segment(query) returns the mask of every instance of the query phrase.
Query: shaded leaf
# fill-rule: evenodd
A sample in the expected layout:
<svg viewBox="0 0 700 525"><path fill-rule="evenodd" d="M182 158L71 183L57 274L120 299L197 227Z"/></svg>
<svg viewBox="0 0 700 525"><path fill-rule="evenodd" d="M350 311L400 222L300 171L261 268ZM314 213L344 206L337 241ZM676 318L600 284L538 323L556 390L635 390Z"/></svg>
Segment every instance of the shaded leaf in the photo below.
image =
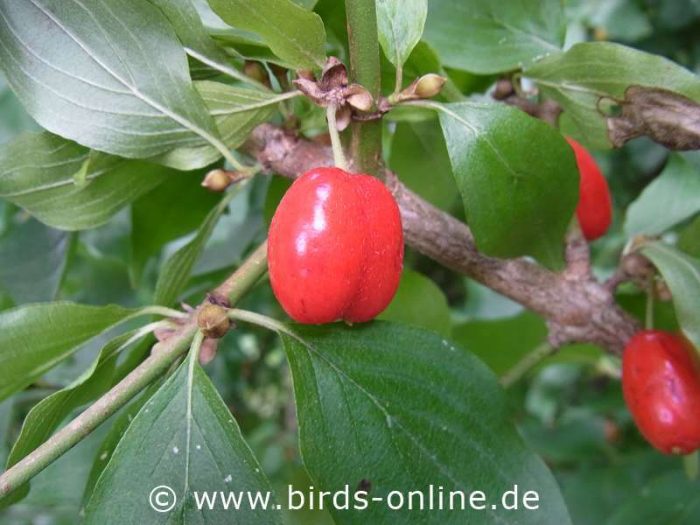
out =
<svg viewBox="0 0 700 525"><path fill-rule="evenodd" d="M114 305L98 307L65 302L31 304L0 312L0 400L29 385L45 372L72 353L82 344L136 312Z"/></svg>
<svg viewBox="0 0 700 525"><path fill-rule="evenodd" d="M94 228L105 223L124 206L160 184L173 171L164 167L141 161L123 159L100 153L90 155L90 150L55 135L45 133L27 134L0 148L0 196L27 210L43 223L56 228L67 230L77 230ZM76 184L75 176L90 158L83 184Z"/></svg>
<svg viewBox="0 0 700 525"><path fill-rule="evenodd" d="M391 144L391 153L389 159L389 167L399 175L402 183L432 204L448 211L459 202L459 196L441 129L437 120L434 119L422 122L398 122Z"/></svg>
<svg viewBox="0 0 700 525"><path fill-rule="evenodd" d="M454 341L470 350L496 373L500 375L507 371L523 357L546 339L547 330L543 319L531 312L526 311L512 317L503 319L473 320L454 327L452 337Z"/></svg>
<svg viewBox="0 0 700 525"><path fill-rule="evenodd" d="M156 189L146 194L134 202L131 209L131 261L130 268L133 283L139 283L144 266L150 258L159 254L164 245L196 229L210 210L218 203L220 196L201 187L203 172L189 174L179 173L170 177Z"/></svg>
<svg viewBox="0 0 700 525"><path fill-rule="evenodd" d="M643 487L633 496L622 502L618 501L617 509L608 522L611 525L626 525L632 523L661 523L679 525L692 525L700 522L700 483L696 481L689 481L682 472L676 471L657 478Z"/></svg>
<svg viewBox="0 0 700 525"><path fill-rule="evenodd" d="M428 490L427 484L443 487L446 494L453 490L486 492L486 505L483 511L434 510L420 514L421 523L464 523L467 514L470 523L571 523L555 480L539 458L525 448L511 423L503 393L492 373L472 355L431 332L384 322L375 322L350 329L339 326L316 327L294 326L294 335L281 335L292 369L299 422L302 457L316 487L329 491L339 490L349 484L353 489L363 480L370 485L369 496L386 498L390 491ZM331 511L337 523L385 523L412 522L416 513L405 507L392 511L385 505L372 503L363 511ZM538 512L503 510L498 497L516 483L523 490L537 490L540 496Z"/></svg>
<svg viewBox="0 0 700 525"><path fill-rule="evenodd" d="M222 213L227 209L231 200L242 186L241 182L237 187L225 194L217 206L210 211L191 240L174 253L164 264L157 281L154 299L154 304L170 305L176 300L188 282L193 269Z"/></svg>
<svg viewBox="0 0 700 525"><path fill-rule="evenodd" d="M397 322L434 331L446 337L450 337L451 329L451 321L449 305L443 292L431 279L418 272L410 270L404 270L400 282L399 287L391 303L378 317L380 319Z"/></svg>
<svg viewBox="0 0 700 525"><path fill-rule="evenodd" d="M57 293L65 270L71 238L69 234L49 228L35 220L30 219L20 224L13 225L8 233L0 239L0 285L17 304L53 300Z"/></svg>

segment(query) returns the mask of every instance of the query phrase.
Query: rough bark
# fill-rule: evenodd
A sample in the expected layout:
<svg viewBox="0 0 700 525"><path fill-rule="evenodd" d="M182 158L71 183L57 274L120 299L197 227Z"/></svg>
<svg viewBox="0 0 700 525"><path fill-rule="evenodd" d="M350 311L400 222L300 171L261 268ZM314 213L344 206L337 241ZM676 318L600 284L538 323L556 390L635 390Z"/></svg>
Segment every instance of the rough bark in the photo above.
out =
<svg viewBox="0 0 700 525"><path fill-rule="evenodd" d="M555 346L576 342L588 342L600 345L611 352L620 353L626 342L638 328L637 322L615 303L612 290L594 279L590 271L587 245L575 227L566 242L567 269L558 274L526 259L500 259L483 255L478 251L472 234L467 225L430 204L404 186L396 175L387 170L384 179L399 205L407 244L422 254L457 272L461 273L514 300L545 318L550 332L550 342ZM331 151L326 145L310 141L270 124L264 124L255 129L246 145L247 152L256 157L266 170L292 178L315 166L329 166L333 164Z"/></svg>

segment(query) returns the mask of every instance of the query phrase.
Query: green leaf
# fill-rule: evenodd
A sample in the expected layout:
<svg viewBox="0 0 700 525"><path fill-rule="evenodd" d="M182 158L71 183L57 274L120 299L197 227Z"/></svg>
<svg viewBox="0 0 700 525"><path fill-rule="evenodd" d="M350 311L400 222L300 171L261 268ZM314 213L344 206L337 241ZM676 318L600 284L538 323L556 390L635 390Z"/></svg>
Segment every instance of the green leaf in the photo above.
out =
<svg viewBox="0 0 700 525"><path fill-rule="evenodd" d="M47 440L65 419L77 408L97 398L115 383L115 367L121 352L143 336L137 329L117 337L103 347L97 360L69 386L50 395L34 405L24 420L20 434L14 444L7 462L7 468L15 464ZM24 487L19 487L12 492L15 502L28 492L29 487L27 483Z"/></svg>
<svg viewBox="0 0 700 525"><path fill-rule="evenodd" d="M142 158L159 154L179 146L194 146L205 142L216 143L216 129L201 99L191 84L185 52L167 19L157 7L141 0L125 0L107 3L102 0L86 3L75 0L34 0L27 2L0 0L0 64L12 88L28 111L43 128L91 148L130 158Z"/></svg>
<svg viewBox="0 0 700 525"><path fill-rule="evenodd" d="M541 460L526 449L511 422L504 395L492 373L472 355L431 332L383 322L374 322L350 329L339 325L322 327L294 326L294 334L281 335L293 374L303 460L316 487L329 491L341 490L348 484L353 491L363 481L370 486L369 497L387 498L390 491L428 490L428 485L443 487L445 492L462 489L468 499L470 491L479 490L486 494L486 509L479 511L445 510L420 513L420 523L464 523L467 515L469 523L566 524L570 521L556 482ZM337 523L413 523L417 514L405 506L397 511L371 501L366 511L331 511ZM537 512L502 509L500 495L516 484L521 491L538 490L540 507Z"/></svg>
<svg viewBox="0 0 700 525"><path fill-rule="evenodd" d="M432 204L444 210L450 210L459 200L459 193L456 187L448 154L439 124L436 119L420 122L397 122L396 130L391 143L391 153L389 159L389 165L393 171L400 175L402 183Z"/></svg>
<svg viewBox="0 0 700 525"><path fill-rule="evenodd" d="M207 190L201 186L203 173L178 173L170 177L156 189L146 194L134 202L131 209L131 254L130 269L133 283L139 283L143 269L150 258L159 254L164 245L196 229L210 210L217 204L221 197L215 193ZM184 206L183 196L188 196Z"/></svg>
<svg viewBox="0 0 700 525"><path fill-rule="evenodd" d="M246 0L209 0L209 5L225 22L236 28L252 31L260 35L275 54L295 68L317 68L323 66L325 59L325 45L326 37L323 22L318 15L301 7L290 0L257 0L253 2Z"/></svg>
<svg viewBox="0 0 700 525"><path fill-rule="evenodd" d="M700 295L700 260L689 256L661 242L652 242L644 245L641 252L652 261L664 279L671 292L678 321L684 333L700 354L700 305L697 300Z"/></svg>
<svg viewBox="0 0 700 525"><path fill-rule="evenodd" d="M490 255L501 257L534 256L550 267L561 266L563 254L562 241L572 217L578 198L578 172L572 150L555 129L517 109L502 104L467 102L432 106L439 110L439 116L457 184L464 202L467 220L480 250Z"/></svg>
<svg viewBox="0 0 700 525"><path fill-rule="evenodd" d="M65 302L31 304L0 312L0 401L13 393L22 389L40 377L49 369L68 356L82 344L133 314L134 310L112 305L98 307Z"/></svg>
<svg viewBox="0 0 700 525"><path fill-rule="evenodd" d="M401 67L408 58L411 52L421 38L427 15L428 4L427 0L376 0L378 35L379 41L389 61L396 67Z"/></svg>
<svg viewBox="0 0 700 525"><path fill-rule="evenodd" d="M605 103L623 100L626 89L631 86L639 86L665 89L685 96L696 101L700 100L700 79L691 72L663 57L647 53L618 44L606 42L589 42L575 45L565 53L548 57L525 69L525 74L536 82L544 95L558 101L564 109L562 124L572 136L593 148L611 148L607 132L606 115L602 110Z"/></svg>
<svg viewBox="0 0 700 525"><path fill-rule="evenodd" d="M661 174L650 183L641 194L628 208L624 229L629 237L640 234L654 235L662 233L681 222L691 217L700 211L700 174L698 168L700 162L694 164L689 161L690 155L700 160L700 156L696 153L682 155L678 154L671 155L667 164Z"/></svg>
<svg viewBox="0 0 700 525"><path fill-rule="evenodd" d="M201 368L191 356L142 408L129 427L96 485L86 509L85 524L122 523L152 523L156 515L147 498L155 486L168 485L174 492L178 501L170 512L161 514L163 522L229 524L235 515L235 523L266 524L280 523L279 511L275 510L272 490L228 409ZM239 510L225 509L218 500L215 509L197 509L195 493L203 491L241 492L244 503ZM257 490L268 499L269 509L251 509L247 504L246 493L254 494Z"/></svg>
<svg viewBox="0 0 700 525"><path fill-rule="evenodd" d="M565 22L562 2L558 0L522 0L518 2L501 2L490 0L430 0L425 38L438 52L444 64L454 68L483 74L498 73L516 69L544 55L559 52L564 42Z"/></svg>
<svg viewBox="0 0 700 525"><path fill-rule="evenodd" d="M231 200L243 185L239 183L234 190L228 192L221 200L218 205L211 210L202 223L193 238L173 254L164 264L157 281L154 299L154 304L168 305L172 304L183 290L189 280L193 268L212 233L220 217L228 207Z"/></svg>
<svg viewBox="0 0 700 525"><path fill-rule="evenodd" d="M230 61L224 50L217 45L207 32L198 13L191 0L149 0L155 5L161 9L172 25L178 37L184 46L187 54L210 67L244 82L250 82L250 78L231 66Z"/></svg>
<svg viewBox="0 0 700 525"><path fill-rule="evenodd" d="M32 218L20 224L12 225L9 231L0 240L0 287L6 291L17 304L53 300L57 293L64 274L71 240L71 235L47 227Z"/></svg>
<svg viewBox="0 0 700 525"><path fill-rule="evenodd" d="M449 305L443 292L431 279L415 271L409 270L404 270L397 292L387 309L377 318L385 320L397 322L434 331L446 337L450 337L451 329L451 321Z"/></svg>
<svg viewBox="0 0 700 525"><path fill-rule="evenodd" d="M287 96L248 88L239 88L212 81L197 81L195 85L216 124L226 148L234 149L241 145L256 126L265 121L275 112L277 103ZM150 160L181 170L190 170L205 167L221 158L221 152L210 144L194 147L178 148L153 158Z"/></svg>
<svg viewBox="0 0 700 525"><path fill-rule="evenodd" d="M85 175L86 183L76 184L75 175L79 172L90 155L90 150L55 135L46 132L37 134L25 134L8 144L0 147L0 197L24 208L42 222L53 227L66 230L77 230L95 228L105 223L124 206L160 184L173 171L164 167L140 161L123 159L101 153L93 154Z"/></svg>

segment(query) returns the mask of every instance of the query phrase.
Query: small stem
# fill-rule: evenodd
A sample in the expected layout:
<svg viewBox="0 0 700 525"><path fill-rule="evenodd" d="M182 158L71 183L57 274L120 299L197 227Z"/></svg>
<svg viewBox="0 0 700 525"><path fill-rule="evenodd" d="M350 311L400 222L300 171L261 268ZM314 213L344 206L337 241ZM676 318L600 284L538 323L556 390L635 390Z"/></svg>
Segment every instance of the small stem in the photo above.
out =
<svg viewBox="0 0 700 525"><path fill-rule="evenodd" d="M396 74L395 83L394 94L398 94L402 89L403 77L403 65L400 61L396 68Z"/></svg>
<svg viewBox="0 0 700 525"><path fill-rule="evenodd" d="M359 83L369 91L375 101L379 100L381 93L380 52L378 40L375 0L345 0L348 31L351 82ZM382 135L382 124L380 120L368 122L353 122L352 127L352 152L353 168L357 171L379 176L381 169Z"/></svg>
<svg viewBox="0 0 700 525"><path fill-rule="evenodd" d="M256 284L259 279L267 270L267 241L264 241L240 266L236 271L213 291L214 296L226 298L231 305L235 305L246 292Z"/></svg>
<svg viewBox="0 0 700 525"><path fill-rule="evenodd" d="M500 378L500 383L505 389L510 387L521 379L535 366L543 360L553 354L557 350L548 343L542 343L526 355Z"/></svg>
<svg viewBox="0 0 700 525"><path fill-rule="evenodd" d="M204 334L201 330L197 330L192 340L190 347L189 356L190 362L189 366L191 367L194 366L194 363L198 362L200 352L204 338Z"/></svg>
<svg viewBox="0 0 700 525"><path fill-rule="evenodd" d="M333 105L328 105L326 112L329 132L335 165L340 168L346 171L348 170L348 165L344 154L342 145L337 127L336 116L337 107Z"/></svg>
<svg viewBox="0 0 700 525"><path fill-rule="evenodd" d="M189 347L198 332L195 313L171 337L155 346L150 356L134 369L116 385L70 422L41 445L17 463L0 475L0 500L35 476L84 438L155 379L167 371L171 366ZM255 284L266 268L266 243L263 243L217 290L225 292L227 297L237 300ZM148 308L153 313L173 314L169 308Z"/></svg>
<svg viewBox="0 0 700 525"><path fill-rule="evenodd" d="M649 330L653 329L654 325L654 301L655 297L654 280L653 274L648 280L647 299L646 303L645 320L645 328Z"/></svg>
<svg viewBox="0 0 700 525"><path fill-rule="evenodd" d="M291 336L296 337L284 324L270 317L250 311L238 309L232 309L227 313L231 319L247 322L257 325L278 333L283 333Z"/></svg>

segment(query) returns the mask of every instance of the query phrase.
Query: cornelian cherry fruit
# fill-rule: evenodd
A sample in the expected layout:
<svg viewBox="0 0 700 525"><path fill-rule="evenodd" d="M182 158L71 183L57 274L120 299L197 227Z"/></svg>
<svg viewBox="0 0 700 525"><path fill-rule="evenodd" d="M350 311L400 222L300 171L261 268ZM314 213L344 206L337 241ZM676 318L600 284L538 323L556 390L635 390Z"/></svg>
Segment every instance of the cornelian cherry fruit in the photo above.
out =
<svg viewBox="0 0 700 525"><path fill-rule="evenodd" d="M646 329L636 334L626 346L623 356L622 387L625 400L634 420L643 436L657 449L668 454L687 454L700 448L700 363L691 344L682 336L667 332Z"/></svg>
<svg viewBox="0 0 700 525"><path fill-rule="evenodd" d="M271 286L276 297L289 316L297 322L308 324L321 324L341 319L350 322L364 322L372 319L388 306L399 284L403 259L403 235L399 209L392 195L380 181L368 175L348 173L338 168L319 167L306 172L294 182L282 199L271 221L268 244L268 258Z"/></svg>
<svg viewBox="0 0 700 525"><path fill-rule="evenodd" d="M609 188L606 180L593 157L586 148L570 137L565 137L574 151L580 176L579 189L579 200L576 213L583 234L586 239L591 241L603 236L611 224L612 216L612 203Z"/></svg>

